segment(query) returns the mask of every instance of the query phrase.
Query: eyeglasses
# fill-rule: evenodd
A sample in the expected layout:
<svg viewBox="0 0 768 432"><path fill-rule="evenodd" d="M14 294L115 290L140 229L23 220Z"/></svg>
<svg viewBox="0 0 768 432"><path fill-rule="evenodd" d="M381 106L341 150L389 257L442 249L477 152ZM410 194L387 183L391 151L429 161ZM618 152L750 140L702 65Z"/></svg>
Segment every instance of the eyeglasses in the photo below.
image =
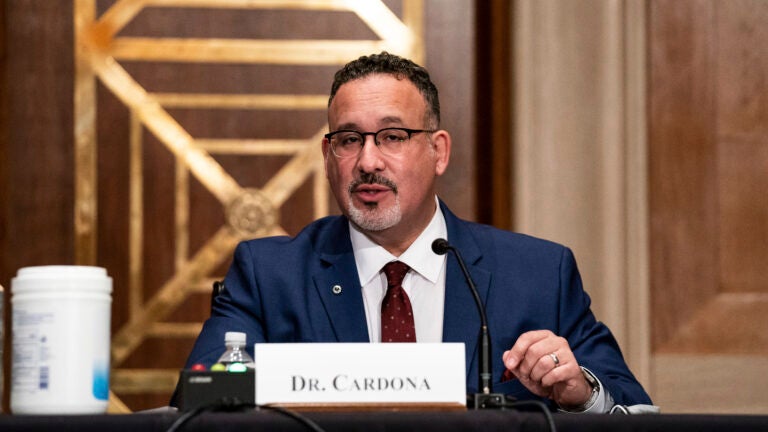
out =
<svg viewBox="0 0 768 432"><path fill-rule="evenodd" d="M413 133L432 133L436 130L425 130L402 128L386 128L375 132L360 132L352 130L338 130L324 135L329 141L334 155L339 158L357 157L361 152L365 144L365 137L369 135L374 136L375 143L383 154L390 156L396 156L400 154L409 142Z"/></svg>

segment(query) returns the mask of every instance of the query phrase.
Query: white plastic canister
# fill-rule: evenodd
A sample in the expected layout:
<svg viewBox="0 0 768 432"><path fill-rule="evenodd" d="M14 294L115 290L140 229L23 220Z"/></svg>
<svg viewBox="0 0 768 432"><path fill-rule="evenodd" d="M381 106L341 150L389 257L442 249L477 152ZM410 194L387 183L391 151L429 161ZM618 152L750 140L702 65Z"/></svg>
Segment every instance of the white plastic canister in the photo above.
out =
<svg viewBox="0 0 768 432"><path fill-rule="evenodd" d="M104 268L85 266L39 266L20 269L11 286L12 324L11 411L16 414L90 414L105 413L108 404L110 357L110 332L112 280Z"/></svg>

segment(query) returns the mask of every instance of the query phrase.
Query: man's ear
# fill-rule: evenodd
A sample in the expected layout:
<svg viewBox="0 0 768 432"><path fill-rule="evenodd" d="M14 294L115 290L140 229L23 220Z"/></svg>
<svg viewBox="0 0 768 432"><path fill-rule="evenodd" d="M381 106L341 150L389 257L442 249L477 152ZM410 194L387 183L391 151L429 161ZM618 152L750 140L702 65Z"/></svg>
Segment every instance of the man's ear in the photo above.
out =
<svg viewBox="0 0 768 432"><path fill-rule="evenodd" d="M438 176L442 175L446 170L449 164L451 149L451 136L446 130L439 130L432 134L432 139L431 143L435 152L436 159L435 162L435 175Z"/></svg>
<svg viewBox="0 0 768 432"><path fill-rule="evenodd" d="M328 160L330 152L330 143L328 139L324 137L323 136L322 143L322 149L324 161L324 167L326 178L328 178Z"/></svg>

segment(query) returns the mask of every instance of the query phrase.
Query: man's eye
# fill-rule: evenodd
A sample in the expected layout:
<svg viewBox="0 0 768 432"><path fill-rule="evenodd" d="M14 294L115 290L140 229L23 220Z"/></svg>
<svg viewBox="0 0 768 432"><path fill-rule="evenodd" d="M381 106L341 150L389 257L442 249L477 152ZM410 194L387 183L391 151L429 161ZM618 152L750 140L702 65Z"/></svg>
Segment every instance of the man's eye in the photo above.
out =
<svg viewBox="0 0 768 432"><path fill-rule="evenodd" d="M403 135L402 134L392 133L386 133L382 139L383 142L392 143L396 143L401 142L405 139Z"/></svg>
<svg viewBox="0 0 768 432"><path fill-rule="evenodd" d="M360 141L361 141L359 136L355 135L345 135L347 136L342 136L339 141L340 145L347 146L359 145Z"/></svg>

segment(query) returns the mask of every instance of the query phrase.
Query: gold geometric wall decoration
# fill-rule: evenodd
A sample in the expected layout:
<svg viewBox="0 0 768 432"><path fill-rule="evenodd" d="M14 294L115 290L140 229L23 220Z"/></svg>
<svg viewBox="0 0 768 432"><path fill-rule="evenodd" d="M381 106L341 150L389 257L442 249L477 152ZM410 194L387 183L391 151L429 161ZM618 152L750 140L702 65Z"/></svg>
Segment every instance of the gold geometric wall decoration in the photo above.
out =
<svg viewBox="0 0 768 432"><path fill-rule="evenodd" d="M422 28L424 6L421 0L401 0L399 16L382 0L116 0L98 15L97 0L73 0L75 45L74 120L75 143L75 247L77 264L90 265L97 263L98 205L97 79L130 113L129 159L130 185L127 210L129 223L129 284L115 289L128 290L129 320L112 335L112 389L118 393L170 392L177 381L178 369L120 368L124 361L147 337L195 337L202 324L163 322L190 294L210 291L214 270L229 258L236 243L247 238L285 234L277 211L306 180L312 180L314 218L328 215L328 195L319 145L326 128L300 139L243 139L195 137L171 115L172 109L309 110L326 110L327 94L245 94L153 93L143 87L120 62L230 63L280 65L341 65L361 55L387 50L423 63L424 51ZM374 40L299 40L137 37L120 36L121 31L146 8L336 11L352 13L378 37ZM143 200L145 186L142 177L142 137L145 130L152 134L175 158L174 236L175 252L173 275L146 298L143 293ZM226 221L198 250L190 250L189 231L190 204L188 194L192 177L220 203ZM245 187L214 158L216 154L258 156L281 155L289 159L261 188ZM111 407L118 411L128 409L113 394Z"/></svg>

